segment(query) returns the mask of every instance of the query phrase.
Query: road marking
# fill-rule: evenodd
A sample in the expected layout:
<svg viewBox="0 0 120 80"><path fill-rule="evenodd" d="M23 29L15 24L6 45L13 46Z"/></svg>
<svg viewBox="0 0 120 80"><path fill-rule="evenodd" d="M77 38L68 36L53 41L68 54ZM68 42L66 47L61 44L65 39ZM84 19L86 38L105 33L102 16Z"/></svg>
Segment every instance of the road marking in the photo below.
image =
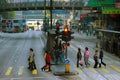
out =
<svg viewBox="0 0 120 80"><path fill-rule="evenodd" d="M118 67L114 65L110 65L111 68L118 72L120 72L120 68L118 68Z"/></svg>
<svg viewBox="0 0 120 80"><path fill-rule="evenodd" d="M19 69L18 74L19 76L22 75L23 71L23 67L22 65Z"/></svg>
<svg viewBox="0 0 120 80"><path fill-rule="evenodd" d="M77 68L77 71L81 73L82 73L82 70L79 68Z"/></svg>
<svg viewBox="0 0 120 80"><path fill-rule="evenodd" d="M37 74L37 69L33 69L35 70L32 70L32 74Z"/></svg>
<svg viewBox="0 0 120 80"><path fill-rule="evenodd" d="M81 73L83 71L81 69L77 67L76 66L76 65L73 66L76 67L77 70L77 71Z"/></svg>
<svg viewBox="0 0 120 80"><path fill-rule="evenodd" d="M88 67L92 72L97 73L97 72L93 67L89 66Z"/></svg>
<svg viewBox="0 0 120 80"><path fill-rule="evenodd" d="M109 73L109 70L104 67L101 67L100 69L105 72L108 73Z"/></svg>
<svg viewBox="0 0 120 80"><path fill-rule="evenodd" d="M12 68L13 67L9 67L6 72L5 75L7 76L11 74Z"/></svg>

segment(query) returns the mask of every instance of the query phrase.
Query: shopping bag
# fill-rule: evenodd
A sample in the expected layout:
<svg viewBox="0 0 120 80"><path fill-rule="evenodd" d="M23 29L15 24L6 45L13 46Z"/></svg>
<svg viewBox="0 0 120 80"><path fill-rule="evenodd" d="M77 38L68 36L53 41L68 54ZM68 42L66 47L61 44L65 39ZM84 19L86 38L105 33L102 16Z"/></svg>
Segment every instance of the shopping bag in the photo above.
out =
<svg viewBox="0 0 120 80"><path fill-rule="evenodd" d="M101 63L101 59L98 59L98 62Z"/></svg>
<svg viewBox="0 0 120 80"><path fill-rule="evenodd" d="M80 59L79 64L82 65L83 65L83 63Z"/></svg>
<svg viewBox="0 0 120 80"><path fill-rule="evenodd" d="M35 70L32 70L32 74L37 74L37 69L33 69Z"/></svg>
<svg viewBox="0 0 120 80"><path fill-rule="evenodd" d="M45 66L45 69L49 69L49 65L47 63Z"/></svg>

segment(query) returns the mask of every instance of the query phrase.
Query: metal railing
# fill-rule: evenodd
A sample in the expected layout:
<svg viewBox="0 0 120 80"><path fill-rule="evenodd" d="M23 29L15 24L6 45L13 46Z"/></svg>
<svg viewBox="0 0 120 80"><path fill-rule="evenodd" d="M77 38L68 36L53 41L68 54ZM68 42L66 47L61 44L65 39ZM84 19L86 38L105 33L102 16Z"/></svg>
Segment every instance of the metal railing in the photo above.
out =
<svg viewBox="0 0 120 80"><path fill-rule="evenodd" d="M33 10L37 9L40 10L44 10L45 8L45 6L47 10L54 9L65 9L63 8L67 9L71 9L69 10L74 9L79 10L83 8L84 7L81 0L79 1L72 1L68 2L58 1L52 1L52 6L50 6L50 1L46 1L46 2L45 4L45 1L40 1L36 0L33 2L31 2L28 0L28 2L23 2L11 3L13 2L9 3L4 3L0 2L0 11L4 11L15 10L24 10L28 9L29 10ZM95 5L91 6L91 7L95 8L93 7L98 7L105 6L103 4L100 6L101 5L95 6L97 5L93 6ZM46 6L44 5L46 4ZM111 5L110 3L109 5Z"/></svg>
<svg viewBox="0 0 120 80"><path fill-rule="evenodd" d="M0 3L0 7L1 5L0 10L0 11L4 10L2 11L7 10L18 10L21 9L19 10L26 9L35 9L39 8L40 10L40 8L44 9L45 5L44 6L45 2L43 1L39 2L41 1L37 1L33 2L24 2L10 3ZM70 7L68 8L77 7L82 7L81 2L82 1L70 2L64 2L64 3L60 1L53 1L52 3L52 7ZM49 10L50 8L50 1L46 1L46 6Z"/></svg>

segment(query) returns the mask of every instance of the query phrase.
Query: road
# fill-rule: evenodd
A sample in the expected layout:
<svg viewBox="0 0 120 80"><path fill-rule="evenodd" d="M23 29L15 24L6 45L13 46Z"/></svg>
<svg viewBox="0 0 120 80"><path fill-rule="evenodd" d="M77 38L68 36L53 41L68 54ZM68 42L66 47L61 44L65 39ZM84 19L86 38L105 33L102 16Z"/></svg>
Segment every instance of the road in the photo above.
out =
<svg viewBox="0 0 120 80"><path fill-rule="evenodd" d="M107 64L107 65L106 69L105 67L94 69L93 66L94 63L93 56L94 53L96 48L95 47L95 42L98 40L94 37L86 37L86 35L82 34L82 35L75 32L74 36L75 38L71 41L70 42L70 47L68 47L68 56L70 59L70 71L72 71L79 74L68 76L55 76L53 73L57 71L64 71L64 65L56 65L52 66L52 72L45 72L41 71L41 67L45 64L43 56L44 54L44 49L46 41L46 37L43 32L37 31L26 31L28 32L20 33L10 33L12 34L4 33L0 33L0 80L120 80L120 59L113 55L108 54L110 53L105 52L104 60ZM90 66L87 68L84 67L76 68L76 60L77 48L80 47L82 51L82 56L84 52L84 48L87 46L88 46L90 51L91 56L90 57L89 62L91 66ZM37 74L33 74L27 69L28 65L28 61L27 61L29 54L29 49L32 48L34 49L35 57L35 61L37 68L38 72ZM83 61L83 58L82 59Z"/></svg>

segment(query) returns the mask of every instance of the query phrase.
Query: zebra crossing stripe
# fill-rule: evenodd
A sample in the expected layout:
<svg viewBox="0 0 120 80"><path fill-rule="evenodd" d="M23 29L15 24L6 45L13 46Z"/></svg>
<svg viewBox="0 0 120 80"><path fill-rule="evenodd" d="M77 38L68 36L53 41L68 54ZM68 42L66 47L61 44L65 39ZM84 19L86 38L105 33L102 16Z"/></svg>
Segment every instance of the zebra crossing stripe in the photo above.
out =
<svg viewBox="0 0 120 80"><path fill-rule="evenodd" d="M120 72L120 68L116 67L118 66L113 65L109 65L111 68L118 72Z"/></svg>
<svg viewBox="0 0 120 80"><path fill-rule="evenodd" d="M77 68L77 71L81 73L82 73L82 70L79 68Z"/></svg>
<svg viewBox="0 0 120 80"><path fill-rule="evenodd" d="M6 72L5 75L7 76L11 74L12 68L13 67L9 67Z"/></svg>
<svg viewBox="0 0 120 80"><path fill-rule="evenodd" d="M35 70L32 70L32 74L37 74L37 69L33 69Z"/></svg>
<svg viewBox="0 0 120 80"><path fill-rule="evenodd" d="M109 70L103 67L101 67L101 70L107 73L109 73Z"/></svg>
<svg viewBox="0 0 120 80"><path fill-rule="evenodd" d="M92 67L90 66L88 67L92 72L97 73L97 71Z"/></svg>
<svg viewBox="0 0 120 80"><path fill-rule="evenodd" d="M23 71L23 67L22 65L19 69L18 74L19 76L22 75Z"/></svg>

